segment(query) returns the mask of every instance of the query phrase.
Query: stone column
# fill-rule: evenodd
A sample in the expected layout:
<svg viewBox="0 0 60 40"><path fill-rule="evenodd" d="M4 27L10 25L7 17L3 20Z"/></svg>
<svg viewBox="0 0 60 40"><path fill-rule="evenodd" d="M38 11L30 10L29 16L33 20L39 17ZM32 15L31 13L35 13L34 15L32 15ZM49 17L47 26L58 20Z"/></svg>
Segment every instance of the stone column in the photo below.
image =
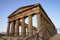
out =
<svg viewBox="0 0 60 40"><path fill-rule="evenodd" d="M13 36L15 32L15 25L14 21L12 21L11 30L11 35Z"/></svg>
<svg viewBox="0 0 60 40"><path fill-rule="evenodd" d="M7 31L7 35L9 35L10 29L10 22L8 22Z"/></svg>
<svg viewBox="0 0 60 40"><path fill-rule="evenodd" d="M28 24L29 36L32 36L33 35L33 31L32 20L32 16L30 15L29 14L28 19L29 19ZM34 40L32 38L29 40Z"/></svg>
<svg viewBox="0 0 60 40"><path fill-rule="evenodd" d="M52 24L51 24L49 24L52 32L51 36L52 35L53 37L54 34L55 29L54 31L53 26Z"/></svg>
<svg viewBox="0 0 60 40"><path fill-rule="evenodd" d="M46 19L44 19L45 23L45 26L47 24Z"/></svg>
<svg viewBox="0 0 60 40"><path fill-rule="evenodd" d="M50 25L48 20L45 19L46 24L45 22L45 24L47 29L48 29L50 30L46 30L46 32L48 36L46 37L47 39L51 37L52 33L51 29L52 31L51 26L52 25ZM48 31L49 31L49 32L48 33Z"/></svg>
<svg viewBox="0 0 60 40"><path fill-rule="evenodd" d="M38 13L37 16L37 32L39 32L39 36L42 37L42 31L40 32L38 31L42 30L42 18L40 13ZM41 40L42 40L42 39L41 38Z"/></svg>
<svg viewBox="0 0 60 40"><path fill-rule="evenodd" d="M18 36L19 34L19 22L20 22L17 18L15 26L15 36Z"/></svg>
<svg viewBox="0 0 60 40"><path fill-rule="evenodd" d="M44 28L42 32L42 37L46 38L44 37L48 35L45 35L46 29ZM42 24L43 26L41 27L45 27L45 23L44 16L42 16Z"/></svg>
<svg viewBox="0 0 60 40"><path fill-rule="evenodd" d="M22 18L21 27L21 32L22 38L23 40L26 36L26 32L25 23L25 18Z"/></svg>
<svg viewBox="0 0 60 40"><path fill-rule="evenodd" d="M29 36L29 31L27 27L27 36ZM28 27L28 26L27 26Z"/></svg>
<svg viewBox="0 0 60 40"><path fill-rule="evenodd" d="M45 25L45 21L43 16L42 18L42 22L44 26Z"/></svg>

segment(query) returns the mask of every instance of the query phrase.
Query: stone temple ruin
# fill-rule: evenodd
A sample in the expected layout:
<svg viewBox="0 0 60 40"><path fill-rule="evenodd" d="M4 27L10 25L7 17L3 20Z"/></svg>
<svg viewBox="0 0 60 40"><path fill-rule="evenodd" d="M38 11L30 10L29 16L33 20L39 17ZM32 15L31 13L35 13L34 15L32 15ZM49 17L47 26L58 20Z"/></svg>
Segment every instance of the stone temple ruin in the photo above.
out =
<svg viewBox="0 0 60 40"><path fill-rule="evenodd" d="M57 33L57 31L54 25L44 10L40 4L32 4L34 5L30 5L19 8L10 15L8 17L8 25L6 34L7 36L13 38L10 40L47 40L53 36ZM32 25L33 21L32 23L32 18L35 14L37 18L36 17L37 21L37 27L35 27ZM25 23L25 20L28 16L28 23L29 24ZM21 27L21 35L19 32L19 27ZM26 33L26 29L27 27L27 31ZM20 21L21 20L23 21ZM7 40L7 39L6 38L6 40ZM9 40L9 39L8 38L8 40Z"/></svg>

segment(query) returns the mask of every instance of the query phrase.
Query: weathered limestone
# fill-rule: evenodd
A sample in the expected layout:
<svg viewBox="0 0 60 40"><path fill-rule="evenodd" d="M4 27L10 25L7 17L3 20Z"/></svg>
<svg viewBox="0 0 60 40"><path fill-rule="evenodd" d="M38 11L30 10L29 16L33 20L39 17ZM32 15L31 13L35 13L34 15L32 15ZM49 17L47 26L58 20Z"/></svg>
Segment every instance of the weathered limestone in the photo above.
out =
<svg viewBox="0 0 60 40"><path fill-rule="evenodd" d="M10 22L12 23L11 28L11 35L13 36L15 32L15 28L14 21Z"/></svg>
<svg viewBox="0 0 60 40"><path fill-rule="evenodd" d="M45 25L45 21L43 15L42 17L42 21L43 25Z"/></svg>
<svg viewBox="0 0 60 40"><path fill-rule="evenodd" d="M21 27L21 33L23 40L26 36L26 32L25 23L25 18L22 18Z"/></svg>
<svg viewBox="0 0 60 40"><path fill-rule="evenodd" d="M39 13L35 15L37 15L37 32L39 32L41 30L42 24L41 14Z"/></svg>
<svg viewBox="0 0 60 40"><path fill-rule="evenodd" d="M18 36L19 34L19 20L17 18L15 26L15 36Z"/></svg>
<svg viewBox="0 0 60 40"><path fill-rule="evenodd" d="M28 28L29 30L29 36L33 35L33 31L32 22L32 16L30 15L28 16L29 20Z"/></svg>
<svg viewBox="0 0 60 40"><path fill-rule="evenodd" d="M8 27L7 27L7 35L9 35L10 29L11 29L11 34L12 34L12 36L17 36L18 37L19 36L19 25L21 27L21 38L22 38L22 40L25 40L27 34L28 34L28 38L29 40L36 40L34 39L35 36L33 36L33 35L38 33L38 36L43 37L44 36L44 34L46 34L46 36L45 37L47 37L47 39L54 35L57 33L56 29L53 23L52 23L52 21L49 19L48 15L46 13L43 9L40 4L29 5L29 6L22 7L13 12L11 15L8 16ZM32 23L32 20L33 20L32 17L33 17L33 15L37 15L37 28L32 25L33 23ZM25 23L25 18L28 17L28 24ZM26 27L28 32L26 35ZM40 40L43 40L41 37ZM11 24L11 27L10 27L10 24ZM21 22L20 20L22 20ZM42 31L40 32L40 30ZM18 19L20 19L18 20ZM46 28L48 28L46 29ZM45 33L45 32L47 32ZM45 28L44 27L45 27ZM44 29L43 29L44 28ZM38 37L39 38L39 37Z"/></svg>
<svg viewBox="0 0 60 40"><path fill-rule="evenodd" d="M40 13L38 13L37 16L37 32L38 32L43 29L41 28L43 27L42 22L42 18L40 17L42 17ZM40 38L41 36L42 38L43 33L42 35L42 31L39 33ZM42 39L41 38L41 40L42 40Z"/></svg>
<svg viewBox="0 0 60 40"><path fill-rule="evenodd" d="M33 35L33 31L32 20L32 16L30 15L29 14L28 19L29 19L28 24L29 36L32 36ZM31 38L30 40L32 40Z"/></svg>
<svg viewBox="0 0 60 40"><path fill-rule="evenodd" d="M10 29L10 22L8 22L7 33L7 35L9 35Z"/></svg>

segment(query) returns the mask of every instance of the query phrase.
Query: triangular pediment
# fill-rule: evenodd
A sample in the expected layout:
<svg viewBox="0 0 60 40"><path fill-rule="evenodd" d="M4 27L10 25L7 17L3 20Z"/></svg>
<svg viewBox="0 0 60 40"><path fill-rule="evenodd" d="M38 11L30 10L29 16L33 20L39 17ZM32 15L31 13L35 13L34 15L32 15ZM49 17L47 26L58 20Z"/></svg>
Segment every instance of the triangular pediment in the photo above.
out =
<svg viewBox="0 0 60 40"><path fill-rule="evenodd" d="M39 4L34 4L32 5L24 6L19 8L13 12L13 13L8 16L9 17L14 15L18 13L20 13L24 11L35 7L36 6L41 5Z"/></svg>

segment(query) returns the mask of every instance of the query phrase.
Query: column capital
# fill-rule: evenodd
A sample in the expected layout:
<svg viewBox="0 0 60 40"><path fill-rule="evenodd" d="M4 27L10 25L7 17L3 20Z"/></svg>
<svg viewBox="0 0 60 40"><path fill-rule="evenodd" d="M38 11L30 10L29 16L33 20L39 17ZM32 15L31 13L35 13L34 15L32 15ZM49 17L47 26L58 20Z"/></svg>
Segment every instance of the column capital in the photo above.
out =
<svg viewBox="0 0 60 40"><path fill-rule="evenodd" d="M6 23L11 23L11 21L10 21Z"/></svg>
<svg viewBox="0 0 60 40"><path fill-rule="evenodd" d="M32 14L30 15L28 15L28 17L34 15Z"/></svg>
<svg viewBox="0 0 60 40"><path fill-rule="evenodd" d="M27 17L23 17L20 19L25 19Z"/></svg>

